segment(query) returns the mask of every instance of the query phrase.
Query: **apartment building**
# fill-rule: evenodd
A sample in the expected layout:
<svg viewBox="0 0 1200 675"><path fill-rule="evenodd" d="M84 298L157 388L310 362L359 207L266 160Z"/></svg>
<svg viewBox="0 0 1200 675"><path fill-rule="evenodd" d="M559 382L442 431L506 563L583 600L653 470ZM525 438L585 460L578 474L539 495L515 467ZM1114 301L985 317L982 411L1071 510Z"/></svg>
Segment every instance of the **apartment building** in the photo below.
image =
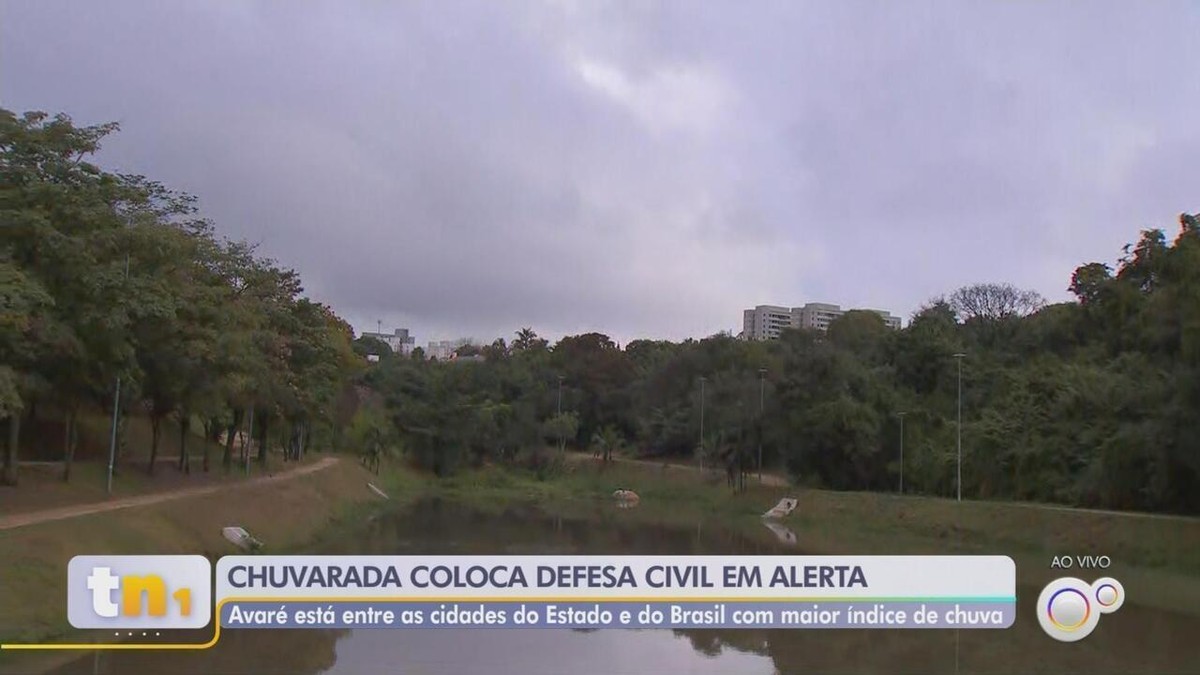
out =
<svg viewBox="0 0 1200 675"><path fill-rule="evenodd" d="M391 334L379 332L363 332L361 337L370 337L381 341L387 344L394 354L410 355L415 345L415 338L409 334L409 330L406 328L397 329Z"/></svg>
<svg viewBox="0 0 1200 675"><path fill-rule="evenodd" d="M433 341L429 342L425 354L425 358L430 359L436 359L440 361L449 360L458 349L471 343L470 339L463 338L454 340Z"/></svg>
<svg viewBox="0 0 1200 675"><path fill-rule="evenodd" d="M765 340L778 338L784 328L799 328L826 331L831 323L847 311L837 305L826 303L809 303L803 306L789 308L780 306L760 305L743 311L743 327L740 337L747 340ZM903 324L900 318L884 310L867 309L880 315L887 327L899 330Z"/></svg>
<svg viewBox="0 0 1200 675"><path fill-rule="evenodd" d="M752 309L743 310L743 338L750 340L778 339L781 330L792 326L792 311L787 307L764 305L759 305Z"/></svg>

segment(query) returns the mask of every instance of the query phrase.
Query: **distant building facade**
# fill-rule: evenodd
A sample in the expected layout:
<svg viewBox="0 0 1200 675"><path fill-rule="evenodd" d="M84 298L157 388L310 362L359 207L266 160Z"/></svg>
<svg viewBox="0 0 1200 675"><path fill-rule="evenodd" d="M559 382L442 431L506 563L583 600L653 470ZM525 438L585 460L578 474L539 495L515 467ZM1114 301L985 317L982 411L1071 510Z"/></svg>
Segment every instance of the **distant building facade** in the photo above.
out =
<svg viewBox="0 0 1200 675"><path fill-rule="evenodd" d="M793 327L793 311L786 307L766 305L759 305L752 309L744 310L742 335L744 339L753 340L777 339L783 329Z"/></svg>
<svg viewBox="0 0 1200 675"><path fill-rule="evenodd" d="M792 328L825 331L834 320L846 313L840 306L827 303L809 303L803 306L789 308L780 306L760 305L743 311L743 326L740 338L747 340L764 340L777 339L784 329ZM887 327L899 330L902 325L901 319L884 310L867 309L862 311L870 311L880 315Z"/></svg>
<svg viewBox="0 0 1200 675"><path fill-rule="evenodd" d="M415 345L415 338L409 334L409 330L405 328L400 329L395 329L392 334L377 332L366 332L362 333L362 337L367 337L379 340L387 344L394 354L410 355Z"/></svg>
<svg viewBox="0 0 1200 675"><path fill-rule="evenodd" d="M472 344L472 340L465 338L453 340L431 341L425 351L425 358L430 359L436 359L440 361L449 360L459 348Z"/></svg>

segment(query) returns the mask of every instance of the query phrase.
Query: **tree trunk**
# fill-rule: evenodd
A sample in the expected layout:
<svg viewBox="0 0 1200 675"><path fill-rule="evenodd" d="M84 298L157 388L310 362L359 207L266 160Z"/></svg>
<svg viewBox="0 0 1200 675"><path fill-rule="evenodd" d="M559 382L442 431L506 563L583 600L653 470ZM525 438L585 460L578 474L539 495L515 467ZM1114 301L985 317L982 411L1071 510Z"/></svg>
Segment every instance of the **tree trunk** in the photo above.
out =
<svg viewBox="0 0 1200 675"><path fill-rule="evenodd" d="M205 418L203 423L204 441L202 445L202 471L206 473L209 471L209 446L212 441L213 430L216 425L216 421L211 418Z"/></svg>
<svg viewBox="0 0 1200 675"><path fill-rule="evenodd" d="M162 416L161 414L151 413L152 435L152 442L150 455L147 469L148 475L153 475L156 461L160 436Z"/></svg>
<svg viewBox="0 0 1200 675"><path fill-rule="evenodd" d="M18 471L19 441L21 418L20 412L16 412L9 418L9 432L4 455L3 470L0 474L0 485L16 486L18 482Z"/></svg>
<svg viewBox="0 0 1200 675"><path fill-rule="evenodd" d="M255 423L255 408L251 405L249 412L248 430L242 440L241 447L240 463L245 473L249 474L249 459L252 445L254 441Z"/></svg>
<svg viewBox="0 0 1200 675"><path fill-rule="evenodd" d="M258 454L258 461L265 467L267 463L269 419L270 419L269 415L263 414L261 422L262 436L261 443Z"/></svg>
<svg viewBox="0 0 1200 675"><path fill-rule="evenodd" d="M69 482L77 440L77 431L76 427L77 419L77 411L73 405L67 417L64 435L64 453L63 478L63 482Z"/></svg>
<svg viewBox="0 0 1200 675"><path fill-rule="evenodd" d="M180 412L180 470L184 473L190 475L190 463L187 451L187 438L189 434L191 418L189 413L185 412Z"/></svg>
<svg viewBox="0 0 1200 675"><path fill-rule="evenodd" d="M234 440L239 430L244 411L236 409L233 413L233 418L230 424L227 428L227 433L222 462L223 468L227 471L231 468L233 456L232 452Z"/></svg>

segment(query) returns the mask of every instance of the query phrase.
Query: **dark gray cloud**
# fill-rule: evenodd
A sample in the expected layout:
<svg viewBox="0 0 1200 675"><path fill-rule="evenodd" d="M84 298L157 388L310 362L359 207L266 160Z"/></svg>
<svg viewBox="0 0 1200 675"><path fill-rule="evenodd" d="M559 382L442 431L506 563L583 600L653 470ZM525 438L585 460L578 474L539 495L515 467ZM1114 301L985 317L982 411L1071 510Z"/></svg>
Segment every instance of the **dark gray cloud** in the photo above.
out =
<svg viewBox="0 0 1200 675"><path fill-rule="evenodd" d="M737 328L743 306L827 301L881 307L906 315L929 296L978 280L1011 281L1059 300L1076 264L1113 259L1142 226L1171 226L1177 212L1200 209L1193 169L1199 148L1200 73L1194 57L1200 10L1194 3L633 3L629 2L183 3L4 0L0 17L0 94L4 107L68 112L81 122L121 121L125 130L105 148L104 161L193 192L226 235L261 242L263 251L302 272L309 290L362 328L407 324L424 340L465 335L487 340L528 324L549 335L601 329L623 341L640 336L681 338Z"/></svg>

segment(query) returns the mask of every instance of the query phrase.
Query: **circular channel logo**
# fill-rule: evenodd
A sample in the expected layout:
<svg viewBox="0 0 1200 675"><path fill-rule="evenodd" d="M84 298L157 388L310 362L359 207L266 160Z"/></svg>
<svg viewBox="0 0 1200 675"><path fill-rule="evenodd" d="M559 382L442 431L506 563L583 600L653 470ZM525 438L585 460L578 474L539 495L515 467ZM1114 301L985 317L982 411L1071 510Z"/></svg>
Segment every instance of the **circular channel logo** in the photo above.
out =
<svg viewBox="0 0 1200 675"><path fill-rule="evenodd" d="M1044 631L1053 638L1065 642L1076 642L1086 637L1095 629L1101 614L1113 613L1123 604L1125 596L1123 586L1115 579L1108 577L1101 578L1090 584L1078 578L1065 577L1054 580L1043 589L1037 601L1037 609L1039 622Z"/></svg>

